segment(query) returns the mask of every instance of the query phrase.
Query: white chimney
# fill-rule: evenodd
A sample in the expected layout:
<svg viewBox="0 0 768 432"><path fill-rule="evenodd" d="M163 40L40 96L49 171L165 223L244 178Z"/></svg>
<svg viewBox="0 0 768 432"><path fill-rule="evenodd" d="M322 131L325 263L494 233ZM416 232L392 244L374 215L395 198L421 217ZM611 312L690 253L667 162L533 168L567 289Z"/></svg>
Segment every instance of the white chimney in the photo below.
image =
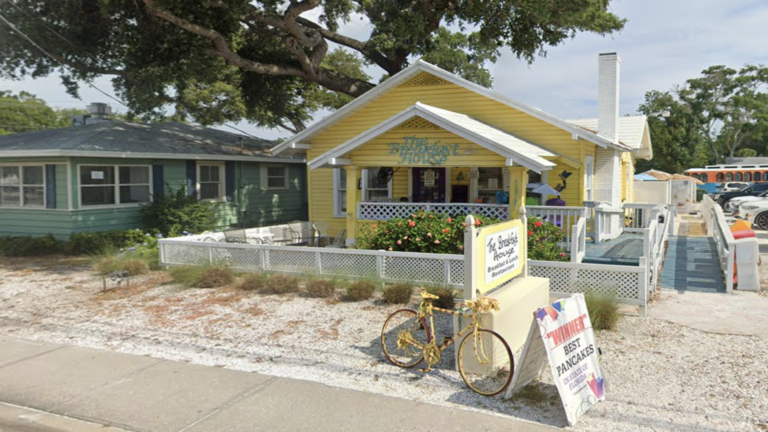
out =
<svg viewBox="0 0 768 432"><path fill-rule="evenodd" d="M619 103L620 83L620 70L621 60L616 53L601 53L599 57L598 100L598 134L615 142L619 140L618 131Z"/></svg>
<svg viewBox="0 0 768 432"><path fill-rule="evenodd" d="M620 58L616 53L604 53L599 55L598 102L598 135L618 143L619 137L618 124L619 120ZM621 185L620 152L614 148L608 147L606 148L597 148L595 156L594 196L595 201L606 202L615 207L621 206Z"/></svg>

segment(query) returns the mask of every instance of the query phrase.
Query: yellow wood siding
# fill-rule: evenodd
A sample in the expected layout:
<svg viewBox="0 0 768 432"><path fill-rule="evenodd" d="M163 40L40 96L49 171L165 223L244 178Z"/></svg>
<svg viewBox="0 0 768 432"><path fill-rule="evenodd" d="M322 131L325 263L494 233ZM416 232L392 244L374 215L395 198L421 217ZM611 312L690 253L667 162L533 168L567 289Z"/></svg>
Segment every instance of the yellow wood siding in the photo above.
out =
<svg viewBox="0 0 768 432"><path fill-rule="evenodd" d="M453 111L463 113L529 141L580 162L582 166L578 169L560 164L549 173L549 184L554 187L563 181L557 176L565 170L573 174L567 179L567 187L562 194L568 205L580 205L584 192L583 162L585 153L594 155L594 145L582 140L573 140L571 133L515 109L457 85L443 81L429 80L429 74L422 74L375 99L359 110L340 120L308 141L313 146L307 153L307 159L311 160L340 145L418 102ZM432 128L428 124L413 128L406 124L356 149L349 155L357 166L397 166L386 144L393 141L402 142L405 133L409 132L422 138L452 140L469 145L466 141L448 132ZM326 220L330 222L333 230L342 229L345 220L333 218L333 193L332 170L320 168L309 172L310 216L311 220ZM477 153L458 157L447 162L446 166L504 166L504 160L496 154L473 145ZM407 196L407 169L403 168L395 174L393 197ZM458 176L458 169L451 175Z"/></svg>

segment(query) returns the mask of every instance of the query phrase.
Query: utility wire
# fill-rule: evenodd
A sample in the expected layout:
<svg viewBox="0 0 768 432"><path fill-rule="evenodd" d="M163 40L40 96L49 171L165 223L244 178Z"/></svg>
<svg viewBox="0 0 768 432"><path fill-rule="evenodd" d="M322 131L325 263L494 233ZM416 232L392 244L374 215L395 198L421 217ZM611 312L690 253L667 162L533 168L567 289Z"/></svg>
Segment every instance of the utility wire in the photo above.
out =
<svg viewBox="0 0 768 432"><path fill-rule="evenodd" d="M14 31L20 35L24 38L36 48L42 52L53 60L61 64L64 64L53 55L47 51L33 40L27 35L21 31L1 14L0 15L0 19L4 22ZM93 84L87 81L85 81L87 85L124 106L129 107L126 103L102 90Z"/></svg>

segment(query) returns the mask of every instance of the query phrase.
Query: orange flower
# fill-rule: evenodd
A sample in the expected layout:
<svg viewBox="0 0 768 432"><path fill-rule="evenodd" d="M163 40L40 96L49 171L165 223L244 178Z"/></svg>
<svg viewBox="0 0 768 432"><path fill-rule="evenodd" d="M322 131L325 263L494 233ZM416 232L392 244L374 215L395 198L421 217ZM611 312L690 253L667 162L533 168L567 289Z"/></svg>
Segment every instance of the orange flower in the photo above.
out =
<svg viewBox="0 0 768 432"><path fill-rule="evenodd" d="M399 245L403 244L402 243L402 241L401 240L397 240L396 244L397 243Z"/></svg>
<svg viewBox="0 0 768 432"><path fill-rule="evenodd" d="M412 220L408 220L408 224L411 228L412 227L416 226L416 223Z"/></svg>
<svg viewBox="0 0 768 432"><path fill-rule="evenodd" d="M402 224L403 223L399 222L398 221L397 226L402 226Z"/></svg>
<svg viewBox="0 0 768 432"><path fill-rule="evenodd" d="M416 242L417 240L417 242L421 240L418 236L415 240Z"/></svg>
<svg viewBox="0 0 768 432"><path fill-rule="evenodd" d="M447 229L443 229L442 232L443 233L448 233L450 230L446 228Z"/></svg>
<svg viewBox="0 0 768 432"><path fill-rule="evenodd" d="M560 257L564 257L566 255L564 253L560 253L559 255Z"/></svg>
<svg viewBox="0 0 768 432"><path fill-rule="evenodd" d="M533 231L531 230L529 230L528 233L529 236L533 235Z"/></svg>
<svg viewBox="0 0 768 432"><path fill-rule="evenodd" d="M374 229L378 228L378 224L374 224L373 227Z"/></svg>
<svg viewBox="0 0 768 432"><path fill-rule="evenodd" d="M448 223L452 223L452 218L449 217L446 221Z"/></svg>
<svg viewBox="0 0 768 432"><path fill-rule="evenodd" d="M475 221L475 226L479 226L482 222L478 219L476 220Z"/></svg>
<svg viewBox="0 0 768 432"><path fill-rule="evenodd" d="M466 223L462 222L461 226L462 225L464 227L466 227Z"/></svg>
<svg viewBox="0 0 768 432"><path fill-rule="evenodd" d="M534 223L535 228L536 227L539 227L543 225L544 224L540 221L538 221Z"/></svg>
<svg viewBox="0 0 768 432"><path fill-rule="evenodd" d="M431 233L427 233L427 237L432 237L432 234Z"/></svg>
<svg viewBox="0 0 768 432"><path fill-rule="evenodd" d="M434 244L435 243L436 244L440 244L440 241L439 240L435 240Z"/></svg>

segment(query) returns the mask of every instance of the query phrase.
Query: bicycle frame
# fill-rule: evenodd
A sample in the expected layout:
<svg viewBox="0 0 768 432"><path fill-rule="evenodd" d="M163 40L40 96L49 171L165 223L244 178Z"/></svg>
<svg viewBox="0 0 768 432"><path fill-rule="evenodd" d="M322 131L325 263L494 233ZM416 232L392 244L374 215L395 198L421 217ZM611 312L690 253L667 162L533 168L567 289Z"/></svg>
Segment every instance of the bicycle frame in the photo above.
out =
<svg viewBox="0 0 768 432"><path fill-rule="evenodd" d="M424 299L419 306L418 317L420 319L429 318L429 329L431 340L435 341L434 311L471 319L471 321L468 325L461 329L458 333L448 340L439 345L435 344L438 348L440 352L444 351L463 336L470 330L474 332L481 327L478 316L480 314L476 311L471 315L458 311L439 308L432 305L431 301ZM419 348L424 349L424 346Z"/></svg>

